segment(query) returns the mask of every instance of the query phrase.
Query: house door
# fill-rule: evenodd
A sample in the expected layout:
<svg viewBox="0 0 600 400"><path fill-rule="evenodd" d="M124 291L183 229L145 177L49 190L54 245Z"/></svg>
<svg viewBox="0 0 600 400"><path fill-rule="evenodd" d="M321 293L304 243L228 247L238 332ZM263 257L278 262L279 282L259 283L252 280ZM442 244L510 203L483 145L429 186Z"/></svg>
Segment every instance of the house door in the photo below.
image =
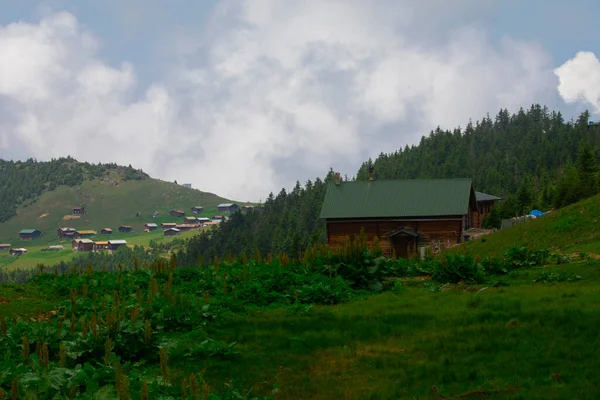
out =
<svg viewBox="0 0 600 400"><path fill-rule="evenodd" d="M394 235L392 241L397 258L408 258L409 251L415 251L415 238L411 236L399 235Z"/></svg>

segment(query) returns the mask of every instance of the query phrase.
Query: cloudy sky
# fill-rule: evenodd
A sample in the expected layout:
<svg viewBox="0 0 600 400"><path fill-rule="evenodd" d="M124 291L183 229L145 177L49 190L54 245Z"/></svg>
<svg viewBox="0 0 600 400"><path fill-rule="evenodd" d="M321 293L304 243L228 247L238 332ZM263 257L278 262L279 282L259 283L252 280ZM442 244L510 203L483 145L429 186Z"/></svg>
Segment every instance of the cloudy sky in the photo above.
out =
<svg viewBox="0 0 600 400"><path fill-rule="evenodd" d="M594 115L600 113L600 43L599 4L593 0L418 0L307 0L302 2L283 0L48 0L0 0L0 158L15 159L34 157L40 160L70 155L82 161L130 164L162 179L193 183L193 187L241 201L264 199L268 193L326 174L330 167L353 176L363 160L418 142L420 136L439 126L450 129L507 107L511 112L538 102L562 111L567 119L588 108Z"/></svg>

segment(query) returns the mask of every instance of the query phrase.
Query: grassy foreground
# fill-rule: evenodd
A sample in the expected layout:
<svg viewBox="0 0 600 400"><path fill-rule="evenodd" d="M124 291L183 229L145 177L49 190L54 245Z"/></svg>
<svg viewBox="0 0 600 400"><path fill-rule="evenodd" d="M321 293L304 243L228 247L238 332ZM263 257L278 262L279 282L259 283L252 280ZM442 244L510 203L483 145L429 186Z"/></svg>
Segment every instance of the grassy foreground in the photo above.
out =
<svg viewBox="0 0 600 400"><path fill-rule="evenodd" d="M596 372L600 366L600 359L588 355L599 343L600 316L597 312L600 302L600 262L589 262L575 265L542 268L547 273L575 273L583 278L580 282L534 283L541 270L531 270L511 279L508 287L449 285L440 290L438 285L419 280L409 281L403 290L365 298L336 306L316 306L305 315L291 315L283 309L264 312L258 311L217 324L214 330L228 340L238 342L242 357L232 362L212 361L202 364L209 382L220 382L235 379L247 386L255 385L255 392L263 392L276 382L279 386L279 399L373 399L482 397L542 399L561 398L595 398L600 391L600 380Z"/></svg>
<svg viewBox="0 0 600 400"><path fill-rule="evenodd" d="M307 267L287 263L285 257L280 260L216 265L209 269L188 268L172 269L163 260L145 269L118 272L82 271L64 275L44 274L28 285L2 287L0 303L0 350L6 354L0 381L1 388L43 398L65 397L139 399L167 398L206 399L441 399L492 396L511 399L594 398L600 393L599 358L590 355L599 344L600 261L588 259L558 265L518 266L502 261L511 271L501 276L484 275L484 281L452 284L433 281L429 276L415 276L419 268L433 268L432 278L446 276L434 270L452 268L452 264L417 265L403 261L375 260L389 277L394 274L406 277L392 280L379 295L355 284L361 280L368 282L371 273L343 269L341 258L338 277L319 270L319 260ZM9 323L13 314L23 319Z"/></svg>

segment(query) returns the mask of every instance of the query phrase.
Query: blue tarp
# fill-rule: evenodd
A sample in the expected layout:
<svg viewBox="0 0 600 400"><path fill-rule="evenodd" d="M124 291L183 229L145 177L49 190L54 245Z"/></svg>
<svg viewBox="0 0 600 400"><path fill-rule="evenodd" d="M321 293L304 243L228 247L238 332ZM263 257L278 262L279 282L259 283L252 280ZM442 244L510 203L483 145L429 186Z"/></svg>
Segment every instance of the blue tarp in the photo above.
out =
<svg viewBox="0 0 600 400"><path fill-rule="evenodd" d="M530 216L539 217L543 216L546 213L544 213L539 210L535 209L536 210L532 210L529 214Z"/></svg>

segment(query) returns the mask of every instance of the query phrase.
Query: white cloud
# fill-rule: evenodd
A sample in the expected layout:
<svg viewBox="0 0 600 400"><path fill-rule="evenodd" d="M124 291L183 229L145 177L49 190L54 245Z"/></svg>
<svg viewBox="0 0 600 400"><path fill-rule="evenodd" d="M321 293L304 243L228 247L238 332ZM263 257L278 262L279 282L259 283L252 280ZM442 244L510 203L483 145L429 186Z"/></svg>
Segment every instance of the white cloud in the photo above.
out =
<svg viewBox="0 0 600 400"><path fill-rule="evenodd" d="M566 103L587 103L594 107L593 112L600 113L600 62L594 53L586 51L580 51L571 59L567 61L562 65L554 70L559 79L558 91Z"/></svg>
<svg viewBox="0 0 600 400"><path fill-rule="evenodd" d="M134 165L157 177L193 183L194 187L239 200L256 200L309 177L322 176L330 166L353 175L366 148L371 156L416 142L422 134L439 125L449 129L504 107L513 109L539 100L557 86L547 54L535 44L506 38L498 45L492 45L483 32L469 26L447 32L443 41L436 43L415 30L419 18L441 19L456 6L432 0L431 6L412 6L412 2L386 1L386 7L374 7L366 2L340 0L293 2L249 0L221 2L212 18L209 31L196 41L188 36L172 45L181 53L168 76L158 77L152 85L139 88L134 65L126 62L118 66L104 62L98 46L99 39L80 26L73 15L66 13L50 14L38 23L15 23L0 28L0 133L8 131L8 149L19 141L38 159L68 155L94 162L100 160ZM465 0L460 5L473 8L479 3Z"/></svg>

